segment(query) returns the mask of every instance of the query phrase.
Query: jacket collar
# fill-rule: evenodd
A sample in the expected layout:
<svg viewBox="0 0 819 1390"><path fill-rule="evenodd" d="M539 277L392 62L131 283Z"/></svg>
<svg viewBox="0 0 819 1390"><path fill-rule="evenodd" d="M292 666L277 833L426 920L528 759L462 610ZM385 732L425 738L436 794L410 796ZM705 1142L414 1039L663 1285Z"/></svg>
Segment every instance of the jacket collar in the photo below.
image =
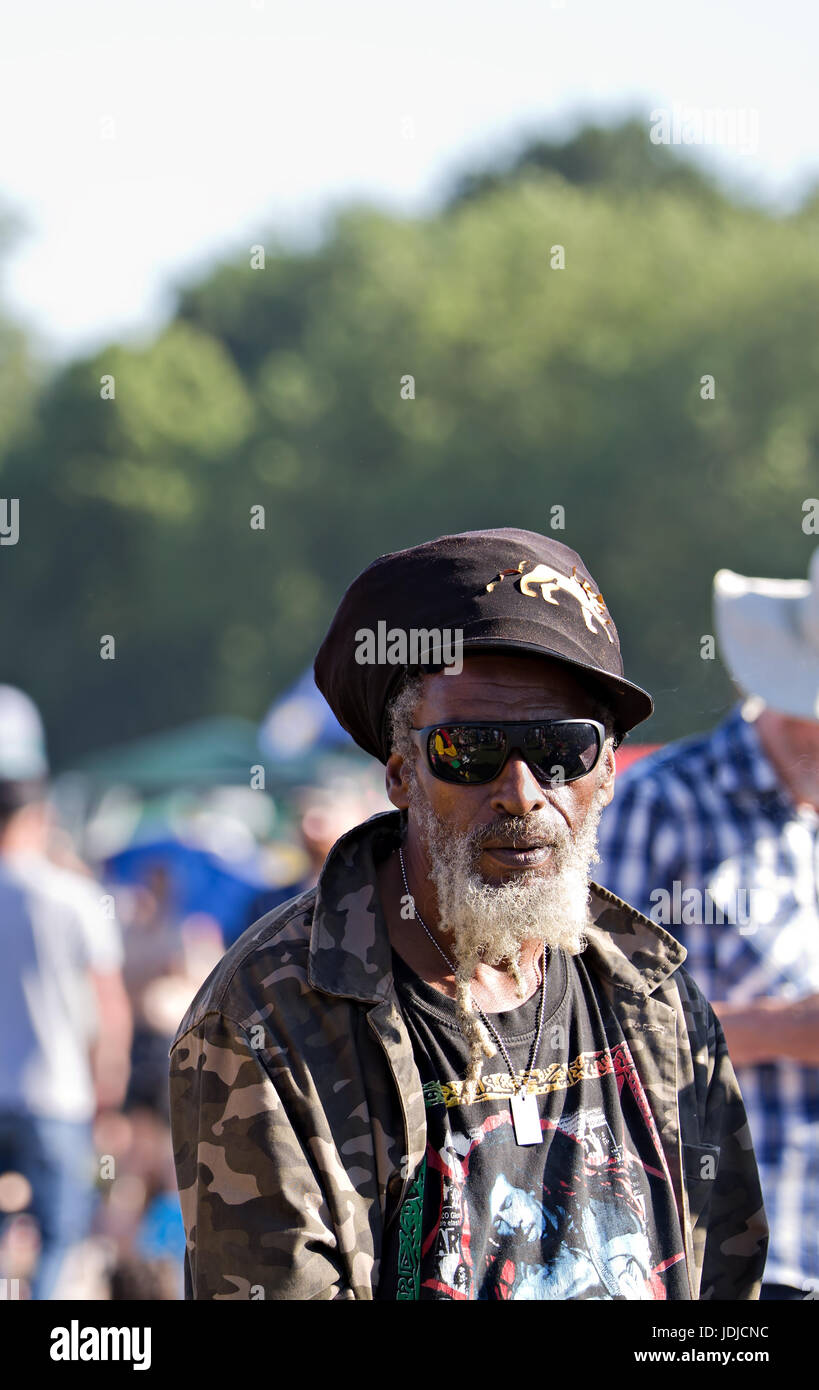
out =
<svg viewBox="0 0 819 1390"><path fill-rule="evenodd" d="M311 986L330 994L376 1003L389 999L393 991L391 946L377 888L376 865L401 842L401 817L398 811L376 815L343 835L328 855L318 881L309 950L308 976ZM594 924L588 928L585 957L599 973L631 993L647 997L686 959L686 949L669 933L599 885L592 883L590 909Z"/></svg>

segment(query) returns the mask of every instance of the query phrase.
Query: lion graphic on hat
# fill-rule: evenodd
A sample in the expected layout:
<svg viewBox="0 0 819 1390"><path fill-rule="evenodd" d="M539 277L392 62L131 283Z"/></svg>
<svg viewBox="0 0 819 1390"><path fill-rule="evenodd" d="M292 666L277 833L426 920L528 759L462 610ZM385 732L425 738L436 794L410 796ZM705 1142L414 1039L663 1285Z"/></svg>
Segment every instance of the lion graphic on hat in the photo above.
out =
<svg viewBox="0 0 819 1390"><path fill-rule="evenodd" d="M558 598L552 595L559 590L570 595L580 603L586 627L591 633L598 633L598 622L611 644L615 640L610 630L611 620L607 612L601 593L596 593L588 580L577 579L576 566L573 566L571 576L565 576L552 567L539 563L527 571L527 561L521 561L517 568L501 570L485 589L489 593L508 576L515 576L521 593L534 598L539 588L542 599L553 604L558 604Z"/></svg>

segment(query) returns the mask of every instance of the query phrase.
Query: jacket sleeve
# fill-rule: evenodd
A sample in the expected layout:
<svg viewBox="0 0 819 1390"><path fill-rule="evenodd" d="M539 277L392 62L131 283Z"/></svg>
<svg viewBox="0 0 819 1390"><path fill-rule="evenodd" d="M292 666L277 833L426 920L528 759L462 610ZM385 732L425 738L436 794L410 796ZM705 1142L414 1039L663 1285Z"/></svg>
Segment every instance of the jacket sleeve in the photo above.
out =
<svg viewBox="0 0 819 1390"><path fill-rule="evenodd" d="M170 1054L170 1116L175 1165L186 1237L185 1292L186 1299L351 1299L356 1296L343 1279L328 1203L309 1150L309 1140L297 1133L257 1050L239 1024L212 1011L175 1041Z"/></svg>
<svg viewBox="0 0 819 1390"><path fill-rule="evenodd" d="M698 1171L688 1173L689 1191L699 1182L708 1182L713 1189L708 1206L700 1294L701 1300L758 1300L767 1251L769 1229L764 1209L757 1165L744 1104L721 1026L711 1006L703 1001L708 1031L708 1050L713 1059L713 1069L708 1087L702 1136L705 1146L695 1154ZM715 1176L708 1162L709 1150L718 1150Z"/></svg>

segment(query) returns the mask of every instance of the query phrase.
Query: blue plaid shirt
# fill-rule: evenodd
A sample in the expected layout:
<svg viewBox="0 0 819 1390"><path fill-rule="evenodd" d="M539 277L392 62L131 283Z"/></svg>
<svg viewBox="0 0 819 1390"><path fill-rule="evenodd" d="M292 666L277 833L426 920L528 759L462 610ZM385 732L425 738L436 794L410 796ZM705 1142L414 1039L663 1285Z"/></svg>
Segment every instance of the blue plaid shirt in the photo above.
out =
<svg viewBox="0 0 819 1390"><path fill-rule="evenodd" d="M615 797L601 821L599 850L602 862L593 877L672 933L688 950L685 966L709 1000L745 1002L766 996L794 1000L819 991L819 817L810 807L796 809L763 751L755 729L736 707L712 732L685 739L637 762L618 781ZM764 1281L819 1290L819 1055L815 1067L785 1060L735 1068L749 1120L771 1234Z"/></svg>

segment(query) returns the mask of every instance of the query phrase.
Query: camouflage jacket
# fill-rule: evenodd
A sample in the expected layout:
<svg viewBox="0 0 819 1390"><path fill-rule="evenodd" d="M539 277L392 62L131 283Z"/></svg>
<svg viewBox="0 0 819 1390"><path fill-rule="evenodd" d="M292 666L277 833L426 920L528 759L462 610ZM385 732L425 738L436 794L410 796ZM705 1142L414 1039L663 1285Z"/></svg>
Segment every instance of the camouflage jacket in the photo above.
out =
<svg viewBox="0 0 819 1390"><path fill-rule="evenodd" d="M426 1153L426 1124L421 1082L393 984L390 944L376 886L375 865L399 840L398 812L379 815L345 835L330 852L317 887L279 907L248 929L225 954L189 1007L170 1049L171 1123L177 1176L186 1236L185 1297L201 1299L374 1299L385 1229L394 1220ZM585 958L592 979L613 1005L653 1110L676 1193L692 1299L756 1299L759 1295L768 1231L745 1111L719 1021L681 964L687 952L670 934L595 884Z"/></svg>

